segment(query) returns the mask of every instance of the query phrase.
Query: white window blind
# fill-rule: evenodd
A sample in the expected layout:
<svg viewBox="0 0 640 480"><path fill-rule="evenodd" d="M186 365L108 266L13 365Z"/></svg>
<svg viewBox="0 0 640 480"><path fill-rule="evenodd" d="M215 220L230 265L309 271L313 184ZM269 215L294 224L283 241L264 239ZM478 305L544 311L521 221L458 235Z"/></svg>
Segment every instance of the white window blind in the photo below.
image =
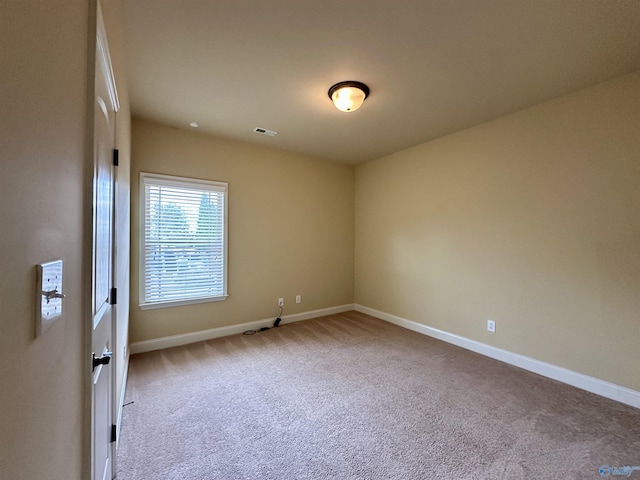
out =
<svg viewBox="0 0 640 480"><path fill-rule="evenodd" d="M208 181L145 173L141 173L141 213L142 225L141 232L140 307L150 308L208 301L224 300L227 296L227 183Z"/></svg>

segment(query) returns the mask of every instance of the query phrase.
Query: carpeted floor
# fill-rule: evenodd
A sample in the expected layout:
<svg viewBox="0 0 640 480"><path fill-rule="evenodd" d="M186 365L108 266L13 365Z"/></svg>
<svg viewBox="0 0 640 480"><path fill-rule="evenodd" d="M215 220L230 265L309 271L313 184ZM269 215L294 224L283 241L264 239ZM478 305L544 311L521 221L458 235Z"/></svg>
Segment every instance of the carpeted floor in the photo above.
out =
<svg viewBox="0 0 640 480"><path fill-rule="evenodd" d="M126 400L123 416L117 463L117 480L356 479L600 479L599 467L640 466L640 411L358 313L350 312L286 325L250 336L237 335L131 357ZM640 470L630 474L640 479Z"/></svg>

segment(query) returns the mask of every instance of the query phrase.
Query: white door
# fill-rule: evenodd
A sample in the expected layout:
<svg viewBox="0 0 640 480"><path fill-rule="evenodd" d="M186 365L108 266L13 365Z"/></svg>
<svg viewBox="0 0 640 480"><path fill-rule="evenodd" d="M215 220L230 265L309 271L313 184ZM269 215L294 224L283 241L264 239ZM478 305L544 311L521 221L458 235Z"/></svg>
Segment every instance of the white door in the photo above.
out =
<svg viewBox="0 0 640 480"><path fill-rule="evenodd" d="M94 163L93 186L93 259L92 282L92 349L93 353L92 400L92 480L112 480L114 471L114 458L115 452L112 440L114 376L113 367L110 363L111 353L114 349L114 310L112 295L114 264L114 194L115 190L113 152L115 141L115 117L118 107L117 97L101 13L98 3L94 117Z"/></svg>

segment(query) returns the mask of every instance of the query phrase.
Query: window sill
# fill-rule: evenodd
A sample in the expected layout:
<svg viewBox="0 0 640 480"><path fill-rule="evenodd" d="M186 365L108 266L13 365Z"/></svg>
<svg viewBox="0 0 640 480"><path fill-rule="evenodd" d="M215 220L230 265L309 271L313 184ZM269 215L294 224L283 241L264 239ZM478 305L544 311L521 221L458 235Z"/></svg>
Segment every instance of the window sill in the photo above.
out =
<svg viewBox="0 0 640 480"><path fill-rule="evenodd" d="M185 300L176 300L164 302L151 303L147 303L139 304L139 308L143 310L163 308L172 307L195 304L213 302L223 301L228 298L228 294L218 296L202 298L197 298Z"/></svg>

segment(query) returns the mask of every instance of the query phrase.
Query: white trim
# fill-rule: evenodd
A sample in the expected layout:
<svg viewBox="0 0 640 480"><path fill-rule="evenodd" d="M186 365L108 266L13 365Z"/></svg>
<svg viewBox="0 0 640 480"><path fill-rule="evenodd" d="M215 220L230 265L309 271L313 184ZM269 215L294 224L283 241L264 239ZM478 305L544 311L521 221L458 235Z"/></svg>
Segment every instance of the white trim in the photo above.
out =
<svg viewBox="0 0 640 480"><path fill-rule="evenodd" d="M220 301L226 300L228 296L228 265L229 261L228 248L228 218L229 186L228 182L210 180L199 178L183 177L140 171L139 176L139 212L140 218L139 241L139 290L141 299L139 306L142 310L200 303ZM147 226L146 197L147 178L149 184L190 189L196 189L222 193L224 197L223 228L223 290L220 295L203 298L181 298L169 301L157 302L145 302L146 292L146 272L147 268L145 251L146 245L146 230Z"/></svg>
<svg viewBox="0 0 640 480"><path fill-rule="evenodd" d="M97 47L100 51L101 54L97 56L97 61L102 60L100 64L105 73L106 83L110 101L112 105L113 110L117 113L120 107L115 80L115 76L113 72L110 54L109 51L106 32L100 4L98 1L97 8L97 32L96 37Z"/></svg>
<svg viewBox="0 0 640 480"><path fill-rule="evenodd" d="M171 301L150 303L143 303L139 304L139 308L142 310L154 309L186 305L203 303L223 301L227 300L228 295L224 294L226 295L221 295L212 297L208 297L188 299Z"/></svg>
<svg viewBox="0 0 640 480"><path fill-rule="evenodd" d="M120 399L118 406L117 418L116 425L116 453L117 451L120 439L120 432L122 421L123 408L125 399L127 382L128 378L129 363L130 359L130 349L127 349L127 353L124 367Z"/></svg>
<svg viewBox="0 0 640 480"><path fill-rule="evenodd" d="M640 409L640 392L618 385L535 359L495 347L431 327L387 313L357 304L355 304L355 310L403 327L486 356L561 382Z"/></svg>
<svg viewBox="0 0 640 480"><path fill-rule="evenodd" d="M256 330L263 327L269 327L273 325L275 318L270 318L250 322L214 328L206 330L148 340L132 343L129 350L131 354L136 354L178 346L236 334L249 330ZM354 306L352 303L344 305L282 316L282 320L281 325L285 324L353 310Z"/></svg>

